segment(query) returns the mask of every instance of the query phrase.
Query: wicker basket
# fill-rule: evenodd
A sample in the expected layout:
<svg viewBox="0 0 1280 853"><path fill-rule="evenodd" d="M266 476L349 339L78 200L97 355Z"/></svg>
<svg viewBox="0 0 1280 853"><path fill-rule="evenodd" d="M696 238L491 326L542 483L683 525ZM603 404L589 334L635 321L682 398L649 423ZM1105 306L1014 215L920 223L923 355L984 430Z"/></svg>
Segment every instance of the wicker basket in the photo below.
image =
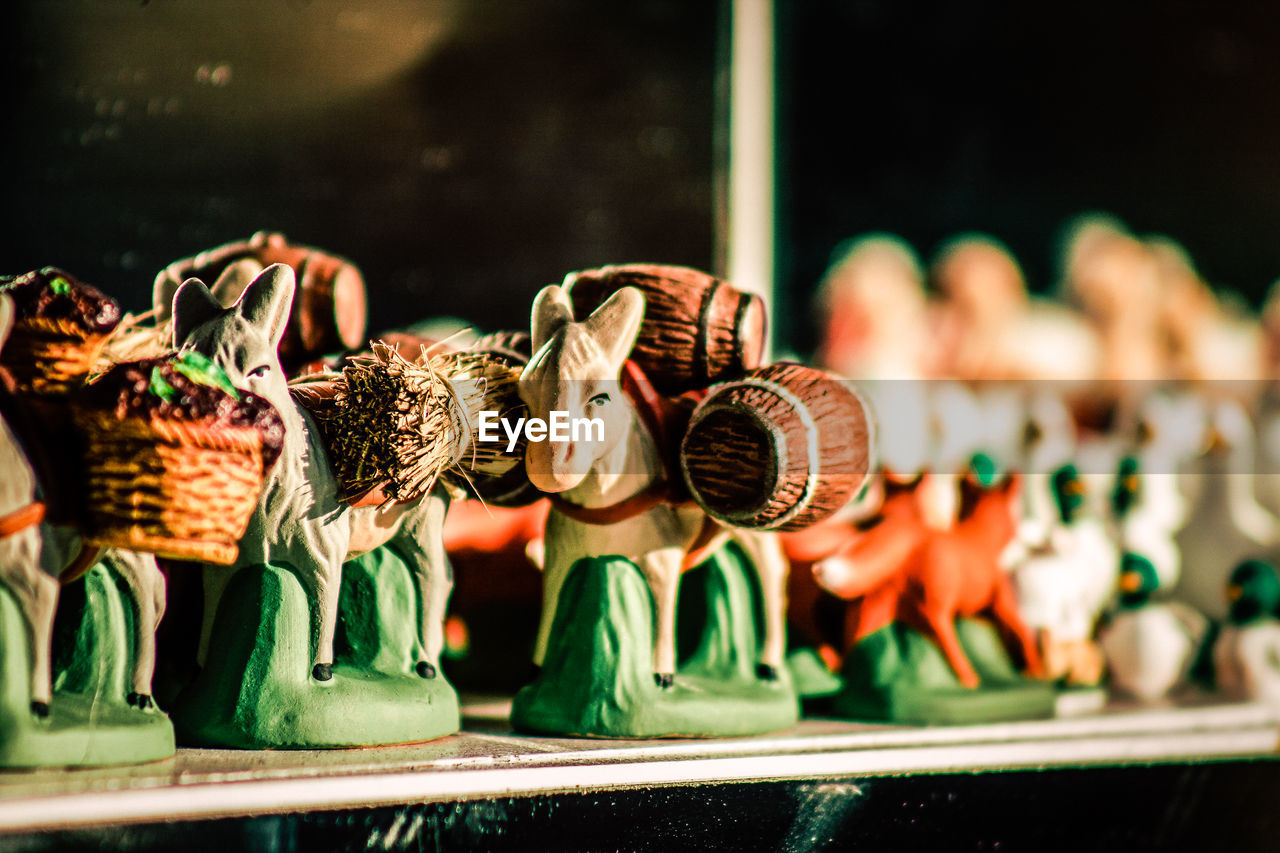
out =
<svg viewBox="0 0 1280 853"><path fill-rule="evenodd" d="M88 512L87 539L94 545L152 552L162 557L222 564L234 563L240 540L261 494L263 475L261 436L254 427L233 427L159 419L117 418L112 411L78 410L74 414L76 426L85 437L86 449L84 469Z"/></svg>
<svg viewBox="0 0 1280 853"><path fill-rule="evenodd" d="M71 321L42 318L25 318L17 322L5 346L3 356L4 364L12 374L20 392L48 395L62 395L83 384L108 338L108 333L90 334Z"/></svg>

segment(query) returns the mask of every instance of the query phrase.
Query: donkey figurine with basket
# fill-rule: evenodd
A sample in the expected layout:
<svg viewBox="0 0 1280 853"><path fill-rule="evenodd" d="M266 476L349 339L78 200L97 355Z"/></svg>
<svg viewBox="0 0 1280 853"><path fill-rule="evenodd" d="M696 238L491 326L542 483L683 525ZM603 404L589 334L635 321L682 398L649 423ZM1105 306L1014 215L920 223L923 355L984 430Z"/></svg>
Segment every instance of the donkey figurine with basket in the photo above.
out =
<svg viewBox="0 0 1280 853"><path fill-rule="evenodd" d="M155 629L165 607L165 583L152 554L98 547L82 540L81 530L63 522L62 507L50 512L50 489L57 484L48 482L49 471L34 462L55 450L41 443L43 425L15 398L6 370L0 370L0 472L0 589L0 730L0 766L13 767L114 764L154 760L173 754L175 736L167 718L156 709L150 694L155 661ZM65 584L76 584L59 618L75 628L61 633L66 647L55 660L54 619ZM0 350L16 324L14 301L0 292ZM67 448L59 444L56 451L66 455Z"/></svg>

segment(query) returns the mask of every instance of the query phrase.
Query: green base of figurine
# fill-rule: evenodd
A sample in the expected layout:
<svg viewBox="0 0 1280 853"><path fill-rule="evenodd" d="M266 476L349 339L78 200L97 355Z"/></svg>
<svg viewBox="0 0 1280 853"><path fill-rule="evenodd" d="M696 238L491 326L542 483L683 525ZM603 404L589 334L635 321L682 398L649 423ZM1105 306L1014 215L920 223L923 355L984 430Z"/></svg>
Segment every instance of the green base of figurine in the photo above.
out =
<svg viewBox="0 0 1280 853"><path fill-rule="evenodd" d="M845 689L834 698L833 707L835 715L858 720L921 724L964 724L1054 716L1057 691L1053 684L1024 678L1013 667L997 633L989 623L975 619L959 619L956 624L958 637L983 685L975 690L963 687L933 640L900 623L892 624L862 639L846 654L843 670Z"/></svg>
<svg viewBox="0 0 1280 853"><path fill-rule="evenodd" d="M550 643L538 679L516 694L511 720L517 730L543 734L617 738L739 736L771 732L796 724L799 702L785 666L774 681L756 677L759 635L756 595L744 554L730 545L684 576L681 586L681 615L678 633L695 652L682 660L671 688L658 688L653 675L654 600L647 583L634 563L616 556L583 559L573 566L562 587Z"/></svg>
<svg viewBox="0 0 1280 853"><path fill-rule="evenodd" d="M133 655L133 600L110 570L100 564L88 572L80 583L64 588L55 627L53 694L48 718L40 719L32 712L30 689L30 647L18 605L8 592L0 589L0 666L4 674L0 686L0 767L88 766L150 762L174 755L174 731L168 717L154 707L142 710L127 704Z"/></svg>
<svg viewBox="0 0 1280 853"><path fill-rule="evenodd" d="M831 697L840 692L844 685L843 679L829 670L816 650L809 648L799 648L790 652L787 657L787 667L790 673L798 695L805 700Z"/></svg>
<svg viewBox="0 0 1280 853"><path fill-rule="evenodd" d="M457 693L439 671L433 678L421 678L414 669L423 656L418 635L418 595L404 561L391 549L385 546L344 565L332 679L323 682L312 679L309 603L299 582L290 570L271 565L241 569L228 585L217 611L206 665L180 695L172 713L181 744L242 748L331 748L420 742L455 733L461 728Z"/></svg>

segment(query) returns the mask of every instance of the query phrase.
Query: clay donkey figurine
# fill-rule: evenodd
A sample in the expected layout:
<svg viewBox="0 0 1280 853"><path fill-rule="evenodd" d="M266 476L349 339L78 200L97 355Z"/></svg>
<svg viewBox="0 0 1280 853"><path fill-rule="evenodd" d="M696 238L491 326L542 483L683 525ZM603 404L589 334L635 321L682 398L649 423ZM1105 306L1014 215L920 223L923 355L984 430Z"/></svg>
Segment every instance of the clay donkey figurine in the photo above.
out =
<svg viewBox="0 0 1280 853"><path fill-rule="evenodd" d="M233 306L225 309L202 282L190 278L175 292L173 308L174 342L208 356L226 372L232 383L266 399L276 407L285 423L285 443L239 546L239 555L234 566L206 568L205 628L202 639L202 662L218 598L238 568L269 563L291 567L307 594L311 612L312 677L319 681L330 681L343 562L390 542L406 558L421 597L420 638L425 657L414 668L422 678L435 678L443 640L443 616L452 584L451 570L442 545L442 527L449 500L441 489L412 502L379 507L353 508L342 499L319 434L309 415L292 400L276 350L286 327L295 290L294 272L287 266L278 263L265 269L245 288Z"/></svg>
<svg viewBox="0 0 1280 853"><path fill-rule="evenodd" d="M540 666L546 653L561 587L572 566L583 557L617 554L635 562L653 592L656 606L654 679L661 688L672 686L676 667L675 637L677 592L682 571L692 567L685 550L698 540L707 516L693 504L673 505L660 498L666 474L659 449L636 409L622 392L619 376L637 338L645 306L640 290L622 287L586 319L575 323L571 303L559 285L545 287L535 300L532 318L533 357L521 375L519 390L532 418L548 419L551 412L565 412L569 418L601 419L604 430L563 441L530 441L526 450L526 470L534 486L555 496L546 527L543 607L534 660ZM775 679L784 657L787 562L776 535L721 528L696 551L706 555L732 537L751 558L761 581L765 633L756 674L764 679ZM604 508L608 520L583 521L584 512Z"/></svg>
<svg viewBox="0 0 1280 853"><path fill-rule="evenodd" d="M51 696L51 635L59 588L56 572L62 567L51 566L42 546L41 526L45 507L38 501L35 473L17 439L7 423L0 419L0 470L5 474L0 480L0 575L6 588L15 596L26 623L27 636L32 650L31 692L33 713L42 717L48 715ZM13 324L13 305L9 297L0 294L0 348L7 339Z"/></svg>
<svg viewBox="0 0 1280 853"><path fill-rule="evenodd" d="M77 575L100 560L111 565L129 588L134 601L134 657L131 679L132 692L126 697L129 704L144 710L152 706L151 693L156 651L155 632L165 608L165 582L153 555L113 549L80 555L84 546L76 529L47 522L34 468L9 424L0 420L0 519L0 582L15 598L23 618L32 655L30 688L32 713L41 718L49 716L52 697L51 649L53 625L63 575L71 572ZM5 343L13 324L13 304L7 296L0 296L0 349Z"/></svg>

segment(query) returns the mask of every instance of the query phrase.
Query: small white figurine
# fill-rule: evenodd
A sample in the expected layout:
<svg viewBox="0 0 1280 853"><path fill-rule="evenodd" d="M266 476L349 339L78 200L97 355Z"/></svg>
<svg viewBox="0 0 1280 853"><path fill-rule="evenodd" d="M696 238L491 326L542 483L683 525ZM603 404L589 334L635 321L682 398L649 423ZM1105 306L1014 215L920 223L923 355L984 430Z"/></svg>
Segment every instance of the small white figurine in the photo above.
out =
<svg viewBox="0 0 1280 853"><path fill-rule="evenodd" d="M1236 400L1224 399L1213 405L1211 416L1211 449L1205 456L1200 494L1186 526L1177 537L1182 559L1182 574L1173 595L1212 618L1221 619L1226 616L1226 604L1221 593L1234 566L1245 560L1270 553L1280 542L1280 520L1259 504L1254 492L1255 437L1252 423L1242 404Z"/></svg>
<svg viewBox="0 0 1280 853"><path fill-rule="evenodd" d="M1099 634L1099 644L1105 655L1112 687L1148 703L1159 700L1185 681L1207 628L1207 620L1190 608L1176 602L1151 601L1151 597L1160 587L1159 575L1150 561L1138 555L1125 554L1119 582L1120 593L1115 614Z"/></svg>
<svg viewBox="0 0 1280 853"><path fill-rule="evenodd" d="M1007 565L1013 565L1020 612L1029 626L1038 632L1046 673L1052 678L1064 678L1071 684L1094 685L1102 678L1103 658L1092 639L1098 618L1113 596L1119 565L1119 554L1102 521L1086 511L1084 485L1074 465L1067 464L1055 471L1051 478L1052 492L1058 515L1049 525L1022 524L1017 542L1004 556Z"/></svg>
<svg viewBox="0 0 1280 853"><path fill-rule="evenodd" d="M1120 460L1110 498L1109 510L1115 524L1119 545L1126 552L1141 555L1150 561L1157 572L1160 589L1170 589L1178 583L1182 565L1181 554L1175 536L1187 521L1189 507L1187 466L1203 448L1207 431L1207 414L1203 400L1191 393L1174 394L1163 391L1147 396L1138 407L1138 447Z"/></svg>
<svg viewBox="0 0 1280 853"><path fill-rule="evenodd" d="M1280 620L1276 617L1280 604L1280 579L1271 564L1258 560L1246 560L1233 571L1226 591L1230 605L1227 624L1223 629L1214 648L1215 671L1219 688L1227 692L1271 703L1280 702Z"/></svg>

